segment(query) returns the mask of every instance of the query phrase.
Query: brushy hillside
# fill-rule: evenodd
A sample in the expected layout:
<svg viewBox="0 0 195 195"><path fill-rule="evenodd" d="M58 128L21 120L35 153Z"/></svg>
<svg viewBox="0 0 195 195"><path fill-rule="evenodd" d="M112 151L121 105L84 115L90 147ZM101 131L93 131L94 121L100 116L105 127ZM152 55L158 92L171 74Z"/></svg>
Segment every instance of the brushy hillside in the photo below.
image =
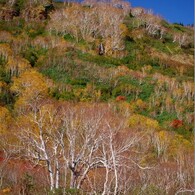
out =
<svg viewBox="0 0 195 195"><path fill-rule="evenodd" d="M151 11L138 7L132 8L130 3L119 0L107 1L88 0L80 2L68 1L64 3L44 0L39 1L33 0L0 0L0 137L0 170L1 176L0 193L11 194L101 194L105 195L114 194L132 194L157 195L166 194L193 193L193 185L194 181L193 168L194 88L194 31L192 27L179 24L170 24L161 17L153 15Z"/></svg>

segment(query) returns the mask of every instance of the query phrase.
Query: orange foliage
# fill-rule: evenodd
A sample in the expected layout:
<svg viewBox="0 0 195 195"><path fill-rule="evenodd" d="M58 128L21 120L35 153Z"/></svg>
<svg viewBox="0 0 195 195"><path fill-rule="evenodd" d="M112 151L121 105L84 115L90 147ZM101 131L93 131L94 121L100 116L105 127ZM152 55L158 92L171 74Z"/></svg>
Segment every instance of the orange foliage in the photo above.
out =
<svg viewBox="0 0 195 195"><path fill-rule="evenodd" d="M125 101L126 99L126 97L124 96L117 96L116 99L116 101Z"/></svg>

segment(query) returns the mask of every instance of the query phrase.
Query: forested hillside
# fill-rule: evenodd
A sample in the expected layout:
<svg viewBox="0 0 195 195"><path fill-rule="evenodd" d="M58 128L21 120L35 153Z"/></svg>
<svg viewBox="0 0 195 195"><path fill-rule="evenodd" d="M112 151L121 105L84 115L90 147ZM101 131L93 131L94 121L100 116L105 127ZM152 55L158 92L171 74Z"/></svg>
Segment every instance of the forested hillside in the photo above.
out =
<svg viewBox="0 0 195 195"><path fill-rule="evenodd" d="M94 0L58 2L46 0L0 0L0 194L20 195L41 195L45 194L68 195L100 195L172 195L176 194L189 195L194 193L193 145L194 109L194 28L175 23L171 24L160 17L155 15L149 10L139 7L132 7L130 3L121 0L101 1Z"/></svg>

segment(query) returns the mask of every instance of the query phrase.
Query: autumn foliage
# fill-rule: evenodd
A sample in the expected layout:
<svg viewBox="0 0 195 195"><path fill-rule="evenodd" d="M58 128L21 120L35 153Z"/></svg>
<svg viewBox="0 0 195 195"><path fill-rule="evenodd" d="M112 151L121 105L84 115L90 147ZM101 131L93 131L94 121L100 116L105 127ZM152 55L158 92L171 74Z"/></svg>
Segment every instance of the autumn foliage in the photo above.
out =
<svg viewBox="0 0 195 195"><path fill-rule="evenodd" d="M193 65L194 60L193 29L179 24L170 24L162 18L143 8L131 7L130 3L121 0L101 1L92 0L59 2L43 0L10 0L0 2L0 135L0 194L22 194L26 195L53 194L70 194L134 195L190 194L194 192L193 157L194 100Z"/></svg>

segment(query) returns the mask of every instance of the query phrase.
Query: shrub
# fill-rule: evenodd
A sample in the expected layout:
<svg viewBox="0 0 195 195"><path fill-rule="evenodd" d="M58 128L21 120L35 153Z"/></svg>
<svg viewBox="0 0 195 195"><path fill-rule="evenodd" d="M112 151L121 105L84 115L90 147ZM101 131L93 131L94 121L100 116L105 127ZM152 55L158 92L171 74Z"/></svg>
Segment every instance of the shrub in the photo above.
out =
<svg viewBox="0 0 195 195"><path fill-rule="evenodd" d="M143 115L135 114L133 115L132 115L128 121L129 128L130 127L136 127L147 130L148 128L148 130L153 129L157 129L159 128L159 124L158 121L155 120L144 116Z"/></svg>
<svg viewBox="0 0 195 195"><path fill-rule="evenodd" d="M151 84L151 82L144 82L141 86L141 93L139 94L139 98L145 101L149 99L151 95L154 91L154 85Z"/></svg>
<svg viewBox="0 0 195 195"><path fill-rule="evenodd" d="M21 10L23 10L25 6L25 0L16 0L13 6L13 9L17 12L18 16L20 14Z"/></svg>
<svg viewBox="0 0 195 195"><path fill-rule="evenodd" d="M172 43L173 42L173 38L171 34L169 33L167 33L163 36L164 42Z"/></svg>
<svg viewBox="0 0 195 195"><path fill-rule="evenodd" d="M76 41L74 37L69 34L65 34L64 37L64 39L71 42L75 42Z"/></svg>
<svg viewBox="0 0 195 195"><path fill-rule="evenodd" d="M89 81L87 78L78 78L76 79L72 79L70 82L70 84L75 85L82 86L86 86Z"/></svg>
<svg viewBox="0 0 195 195"><path fill-rule="evenodd" d="M25 49L25 50L21 52L23 57L29 61L32 67L33 67L35 66L38 59L41 55L45 55L47 52L47 50L43 48L41 49L37 49L34 47L31 46Z"/></svg>

